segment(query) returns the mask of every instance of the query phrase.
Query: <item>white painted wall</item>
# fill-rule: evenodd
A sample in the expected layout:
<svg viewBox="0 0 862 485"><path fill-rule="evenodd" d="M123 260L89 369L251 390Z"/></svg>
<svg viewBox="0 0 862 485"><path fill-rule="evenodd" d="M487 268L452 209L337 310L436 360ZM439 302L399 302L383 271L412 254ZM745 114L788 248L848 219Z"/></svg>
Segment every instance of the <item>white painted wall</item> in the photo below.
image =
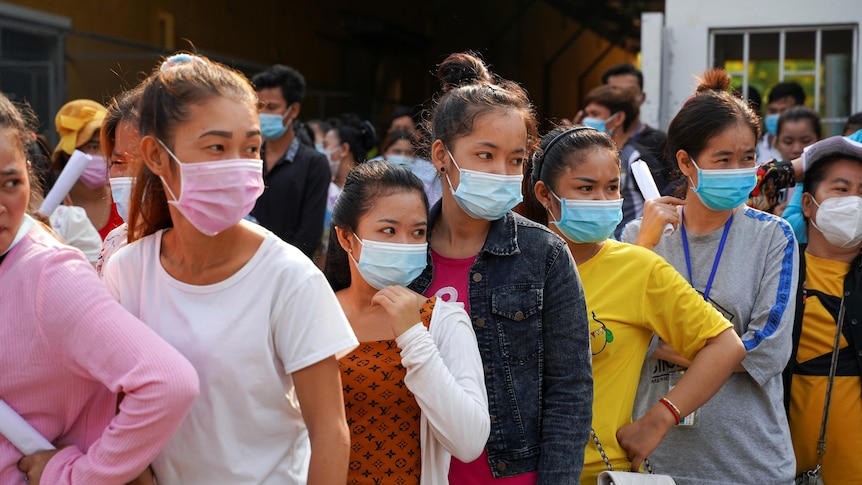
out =
<svg viewBox="0 0 862 485"><path fill-rule="evenodd" d="M662 47L664 23L664 14L657 12L646 12L641 15L641 43L642 47L641 58L641 70L644 77L644 85L645 101L640 107L640 118L643 123L653 127L659 126L660 112L660 102L662 98L662 56L664 51ZM649 46L649 49L642 46Z"/></svg>
<svg viewBox="0 0 862 485"><path fill-rule="evenodd" d="M862 36L859 31L862 20L862 2L855 0L725 0L718 2L711 0L666 0L664 16L664 43L655 42L653 29L642 30L641 47L646 86L659 85L661 89L658 125L664 129L688 97L692 95L696 84L694 77L700 74L709 67L709 34L711 29L839 25L856 26L856 57L862 50ZM858 59L853 59L853 91L851 112L861 111L862 78ZM662 59L660 76L651 68L647 79L646 60ZM661 53L655 53L655 49L663 49Z"/></svg>

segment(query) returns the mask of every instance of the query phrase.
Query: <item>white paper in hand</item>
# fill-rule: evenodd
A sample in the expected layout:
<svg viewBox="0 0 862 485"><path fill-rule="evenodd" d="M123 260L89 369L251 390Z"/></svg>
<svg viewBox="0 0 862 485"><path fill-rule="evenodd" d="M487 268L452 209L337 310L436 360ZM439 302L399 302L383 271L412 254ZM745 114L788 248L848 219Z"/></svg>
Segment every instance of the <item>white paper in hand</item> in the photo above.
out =
<svg viewBox="0 0 862 485"><path fill-rule="evenodd" d="M75 150L52 188L46 196L39 210L46 215L50 216L63 200L80 177L84 170L92 160L91 156L79 150Z"/></svg>
<svg viewBox="0 0 862 485"><path fill-rule="evenodd" d="M0 400L0 433L4 436L24 455L30 455L37 452L51 450L56 448L17 413L2 400Z"/></svg>
<svg viewBox="0 0 862 485"><path fill-rule="evenodd" d="M652 200L660 197L661 195L655 183L647 163L642 160L638 160L632 163L630 168L632 173L645 200ZM664 228L663 234L667 235L674 232L673 224L667 223Z"/></svg>

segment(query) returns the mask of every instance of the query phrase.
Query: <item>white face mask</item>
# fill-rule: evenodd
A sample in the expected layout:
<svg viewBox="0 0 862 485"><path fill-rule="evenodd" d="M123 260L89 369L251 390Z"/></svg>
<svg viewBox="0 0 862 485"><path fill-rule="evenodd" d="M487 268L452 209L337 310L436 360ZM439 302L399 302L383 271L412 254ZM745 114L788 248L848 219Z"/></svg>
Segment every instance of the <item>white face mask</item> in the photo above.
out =
<svg viewBox="0 0 862 485"><path fill-rule="evenodd" d="M812 196L814 202L819 208L811 223L824 237L831 245L841 248L850 248L862 243L862 197L854 196L828 198L819 204Z"/></svg>
<svg viewBox="0 0 862 485"><path fill-rule="evenodd" d="M326 156L329 163L331 174L334 178L339 168L341 163L341 158L333 160L332 156L340 149L340 145L338 146L321 152Z"/></svg>

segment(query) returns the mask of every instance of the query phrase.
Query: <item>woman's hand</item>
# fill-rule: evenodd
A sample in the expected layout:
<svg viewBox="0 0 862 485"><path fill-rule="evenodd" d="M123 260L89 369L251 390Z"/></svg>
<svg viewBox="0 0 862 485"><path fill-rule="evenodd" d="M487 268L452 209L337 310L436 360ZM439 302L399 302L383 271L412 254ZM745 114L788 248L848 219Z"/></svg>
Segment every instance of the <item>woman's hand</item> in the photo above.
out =
<svg viewBox="0 0 862 485"><path fill-rule="evenodd" d="M687 368L691 366L691 361L683 357L667 343L660 339L659 339L655 350L649 358L662 360Z"/></svg>
<svg viewBox="0 0 862 485"><path fill-rule="evenodd" d="M676 230L681 219L679 207L685 204L685 200L669 196L664 196L659 198L645 201L641 226L635 244L649 249L653 249L657 245L661 238L665 229L666 224L671 223Z"/></svg>
<svg viewBox="0 0 862 485"><path fill-rule="evenodd" d="M642 462L658 447L668 430L676 424L676 419L662 404L657 403L648 413L636 421L620 428L616 434L617 440L627 453L627 457L631 464L631 471L638 471Z"/></svg>
<svg viewBox="0 0 862 485"><path fill-rule="evenodd" d="M783 213L786 209L789 204L789 200L785 200L785 201L780 203L774 207L772 213L777 216L781 217Z"/></svg>
<svg viewBox="0 0 862 485"><path fill-rule="evenodd" d="M51 458L61 450L55 449L35 453L24 457L19 460L17 464L18 469L26 475L25 481L32 485L38 485L45 467Z"/></svg>
<svg viewBox="0 0 862 485"><path fill-rule="evenodd" d="M371 303L372 307L379 306L390 316L390 324L395 337L399 336L407 330L421 321L419 313L420 306L424 298L412 291L404 287L398 286L390 286L381 290L372 297Z"/></svg>

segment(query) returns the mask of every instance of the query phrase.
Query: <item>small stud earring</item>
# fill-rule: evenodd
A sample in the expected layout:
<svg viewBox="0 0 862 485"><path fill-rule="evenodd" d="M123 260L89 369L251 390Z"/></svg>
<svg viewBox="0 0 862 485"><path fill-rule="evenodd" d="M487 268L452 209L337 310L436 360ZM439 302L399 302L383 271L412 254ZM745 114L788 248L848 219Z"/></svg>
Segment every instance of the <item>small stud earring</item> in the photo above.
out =
<svg viewBox="0 0 862 485"><path fill-rule="evenodd" d="M443 172L445 172L445 167L441 167L440 170L441 174Z"/></svg>

